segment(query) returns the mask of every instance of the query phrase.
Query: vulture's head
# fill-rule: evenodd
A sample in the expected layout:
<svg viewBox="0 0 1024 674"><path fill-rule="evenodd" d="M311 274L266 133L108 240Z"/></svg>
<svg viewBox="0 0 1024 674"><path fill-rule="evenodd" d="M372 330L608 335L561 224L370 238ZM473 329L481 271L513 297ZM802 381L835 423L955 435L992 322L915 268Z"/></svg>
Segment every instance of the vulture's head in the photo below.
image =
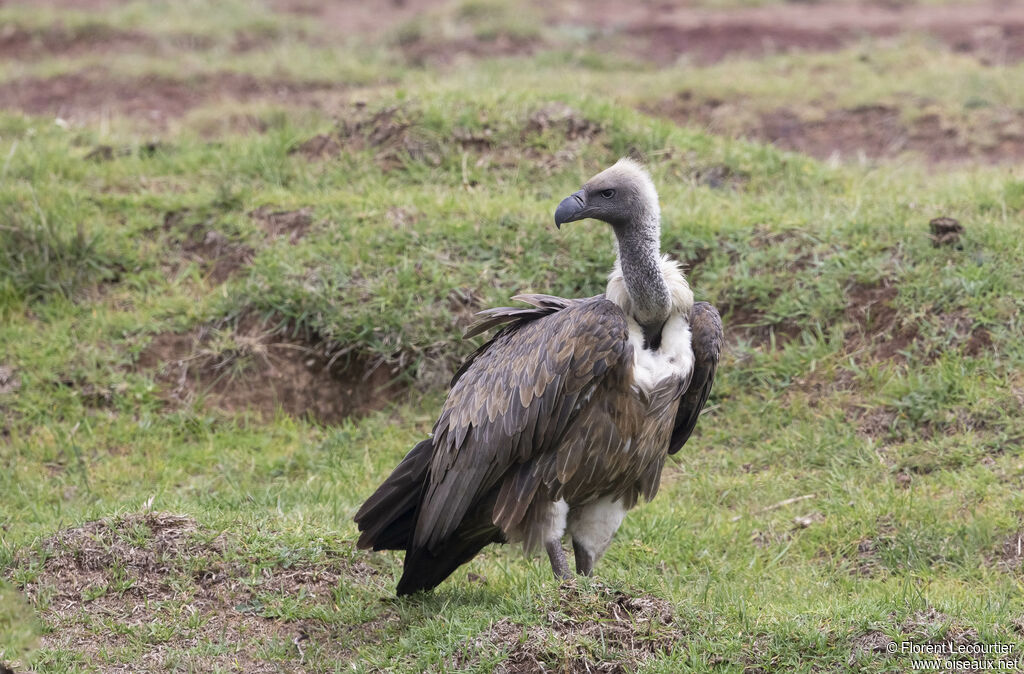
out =
<svg viewBox="0 0 1024 674"><path fill-rule="evenodd" d="M641 164L629 158L622 158L617 163L591 178L580 190L561 201L554 215L556 227L566 223L590 218L606 222L618 231L650 223L657 225L660 214L657 193L649 174Z"/></svg>

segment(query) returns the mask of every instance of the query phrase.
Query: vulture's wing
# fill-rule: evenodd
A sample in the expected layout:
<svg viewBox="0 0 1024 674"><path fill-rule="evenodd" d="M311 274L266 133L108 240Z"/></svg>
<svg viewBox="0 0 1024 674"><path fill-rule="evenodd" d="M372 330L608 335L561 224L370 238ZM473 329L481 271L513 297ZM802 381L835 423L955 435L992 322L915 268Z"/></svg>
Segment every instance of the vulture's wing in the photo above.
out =
<svg viewBox="0 0 1024 674"><path fill-rule="evenodd" d="M681 398L669 447L669 453L674 454L684 445L690 436L711 391L723 343L723 328L718 311L707 302L699 302L694 304L691 322L692 345L694 356L694 369L688 388Z"/></svg>
<svg viewBox="0 0 1024 674"><path fill-rule="evenodd" d="M608 377L631 377L632 354L625 317L618 306L600 296L578 301L540 295L516 297L535 306L527 308L503 308L482 312L480 321L466 334L473 335L489 328L508 323L495 337L472 355L454 378L452 388L434 430L434 452L413 538L413 548L435 549L453 533L477 502L481 501L514 466L556 451L562 436L597 385Z"/></svg>

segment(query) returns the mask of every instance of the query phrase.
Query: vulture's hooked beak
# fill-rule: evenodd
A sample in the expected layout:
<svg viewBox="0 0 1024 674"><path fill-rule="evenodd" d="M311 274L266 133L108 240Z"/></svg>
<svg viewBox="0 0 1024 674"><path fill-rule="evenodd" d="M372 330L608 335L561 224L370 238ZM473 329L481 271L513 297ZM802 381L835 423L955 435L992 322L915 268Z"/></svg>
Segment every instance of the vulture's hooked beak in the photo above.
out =
<svg viewBox="0 0 1024 674"><path fill-rule="evenodd" d="M586 204L585 193L582 189L562 200L555 211L554 220L557 228L560 228L561 224L576 221L585 218Z"/></svg>

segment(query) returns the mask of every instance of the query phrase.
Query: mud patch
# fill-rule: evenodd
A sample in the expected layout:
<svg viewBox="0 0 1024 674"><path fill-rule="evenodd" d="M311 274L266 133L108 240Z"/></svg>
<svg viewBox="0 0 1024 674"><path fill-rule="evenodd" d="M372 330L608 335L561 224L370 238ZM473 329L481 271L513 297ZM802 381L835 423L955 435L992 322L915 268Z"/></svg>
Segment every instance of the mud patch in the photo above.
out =
<svg viewBox="0 0 1024 674"><path fill-rule="evenodd" d="M505 652L509 655L494 671L539 674L551 671L617 673L631 672L655 655L671 653L686 636L670 602L648 595L631 596L618 592L613 594L600 590L593 595L562 588L557 605L538 608L546 615L543 626L524 626L503 618L472 640L465 652L457 654L455 666L463 667L477 662L481 653Z"/></svg>
<svg viewBox="0 0 1024 674"><path fill-rule="evenodd" d="M135 671L152 671L187 661L198 670L241 667L248 672L279 671L256 654L271 644L296 643L311 634L327 632L318 622L278 618L270 604L274 595L301 594L309 602L330 605L332 590L343 582L365 583L379 572L339 551L321 555L314 561L301 555L287 559L261 558L266 552L251 550L224 534L207 529L189 517L167 513L151 512L112 517L58 532L29 551L18 552L10 569L16 582L51 629L42 639L43 647L65 649L101 663L130 643L142 651L130 666ZM211 649L196 655L196 643L232 645L228 650ZM327 649L338 640L326 636L318 641ZM111 671L126 671L111 661Z"/></svg>
<svg viewBox="0 0 1024 674"><path fill-rule="evenodd" d="M405 388L397 366L374 357L323 343L314 335L301 337L286 333L275 322L246 317L233 328L203 327L191 333L165 333L156 335L138 357L137 370L152 373L162 388L162 395L171 403L190 404L201 398L207 406L231 412L250 410L271 419L279 409L294 417L308 417L327 424L339 423L349 417L382 408Z"/></svg>
<svg viewBox="0 0 1024 674"><path fill-rule="evenodd" d="M286 102L290 105L317 105L317 94L337 89L337 85L325 82L305 82L282 79L263 79L239 73L225 72L203 75L187 80L158 75L131 77L112 74L104 68L97 67L47 78L27 77L0 83L0 107L35 115L53 115L74 123L89 122L112 114L125 116L159 126L205 104L226 100L248 101L257 99Z"/></svg>
<svg viewBox="0 0 1024 674"><path fill-rule="evenodd" d="M727 101L701 98L686 90L673 98L639 106L644 112L671 119L681 124L702 126L717 134L769 143L786 150L798 152L820 159L847 160L877 159L912 154L933 163L961 163L969 161L988 163L1017 162L1024 156L1024 111L1008 109L973 109L964 120L945 120L931 112L908 118L895 106L869 105L843 109L831 109L823 103L812 117L788 108L780 108L765 112L750 110L745 100Z"/></svg>

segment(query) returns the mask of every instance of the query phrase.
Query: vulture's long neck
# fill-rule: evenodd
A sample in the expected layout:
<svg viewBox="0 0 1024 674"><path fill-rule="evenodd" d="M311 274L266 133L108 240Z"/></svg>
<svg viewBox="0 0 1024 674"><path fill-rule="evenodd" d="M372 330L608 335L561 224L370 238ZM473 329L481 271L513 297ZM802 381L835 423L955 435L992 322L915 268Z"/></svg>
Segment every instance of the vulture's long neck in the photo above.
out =
<svg viewBox="0 0 1024 674"><path fill-rule="evenodd" d="M660 343L661 331L670 313L671 303L669 291L661 270L660 255L660 216L656 204L653 209L645 208L635 214L633 221L622 227L615 227L619 259L626 288L631 300L633 317L642 327L647 345L651 348L657 348Z"/></svg>

